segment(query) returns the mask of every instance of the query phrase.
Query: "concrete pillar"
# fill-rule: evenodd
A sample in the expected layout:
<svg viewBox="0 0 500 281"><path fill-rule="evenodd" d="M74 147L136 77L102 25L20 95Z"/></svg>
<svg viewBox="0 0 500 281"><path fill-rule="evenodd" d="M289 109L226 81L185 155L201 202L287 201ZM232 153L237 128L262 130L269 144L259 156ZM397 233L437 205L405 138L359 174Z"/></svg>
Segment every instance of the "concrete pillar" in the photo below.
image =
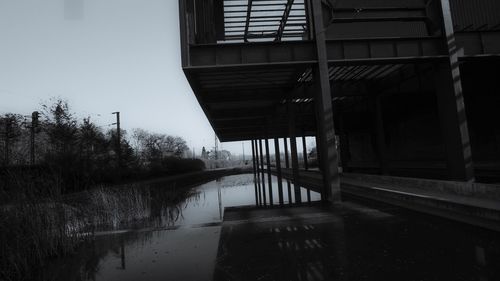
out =
<svg viewBox="0 0 500 281"><path fill-rule="evenodd" d="M263 205L266 205L266 189L265 180L264 159L263 154L262 139L259 139L260 156L261 172L261 178L262 188L261 193L263 197Z"/></svg>
<svg viewBox="0 0 500 281"><path fill-rule="evenodd" d="M282 205L284 204L283 195L282 175L281 166L281 158L279 144L279 140L278 138L274 138L275 153L276 167L278 182L278 188L279 204Z"/></svg>
<svg viewBox="0 0 500 281"><path fill-rule="evenodd" d="M259 200L258 190L257 177L257 172L256 167L257 169L256 162L256 156L255 151L254 140L251 140L252 148L252 154L253 172L254 177L255 193L255 198L257 207L260 203Z"/></svg>
<svg viewBox="0 0 500 281"><path fill-rule="evenodd" d="M320 137L320 144L318 154L321 154L322 160L323 188L324 198L333 203L337 203L341 201L340 190L340 182L338 170L338 155L335 143L336 142L333 118L332 99L327 58L326 46L322 12L322 1L311 1L313 16L318 63L314 68L314 80L317 86L315 93L315 101L317 121L317 131Z"/></svg>
<svg viewBox="0 0 500 281"><path fill-rule="evenodd" d="M453 180L470 181L474 181L474 174L470 140L465 109L458 58L458 49L455 40L449 0L441 0L441 4L443 15L443 29L448 49L448 59L446 63L435 66L435 79L437 100L446 155L446 159L449 177Z"/></svg>
<svg viewBox="0 0 500 281"><path fill-rule="evenodd" d="M469 134L464 104L462 94L456 92L452 84L456 83L460 83L460 78L453 83L450 68L446 65L438 65L435 69L435 80L437 101L443 141L445 151L449 180L470 181L474 179L474 175Z"/></svg>
<svg viewBox="0 0 500 281"><path fill-rule="evenodd" d="M271 165L270 160L269 145L269 141L267 137L266 137L265 141L266 157L266 163L268 179L269 201L271 206L273 206L273 202L272 183Z"/></svg>
<svg viewBox="0 0 500 281"><path fill-rule="evenodd" d="M295 115L294 109L292 104L290 100L288 100L287 105L288 114L289 122L289 133L291 150L292 168L294 188L295 203L302 203L299 180L300 181L299 169L296 138Z"/></svg>
<svg viewBox="0 0 500 281"><path fill-rule="evenodd" d="M284 148L285 162L285 166L288 170L290 167L289 155L288 150L288 142L286 137L283 139L284 143ZM287 180L287 191L289 202L289 204L292 204L292 198L291 185L289 180Z"/></svg>

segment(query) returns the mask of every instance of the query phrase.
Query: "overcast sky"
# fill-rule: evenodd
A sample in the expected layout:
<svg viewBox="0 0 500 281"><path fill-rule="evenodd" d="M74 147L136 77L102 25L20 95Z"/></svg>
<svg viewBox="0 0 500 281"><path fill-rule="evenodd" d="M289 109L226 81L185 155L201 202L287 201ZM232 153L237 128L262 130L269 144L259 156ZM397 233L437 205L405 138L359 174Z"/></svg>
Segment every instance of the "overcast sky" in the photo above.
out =
<svg viewBox="0 0 500 281"><path fill-rule="evenodd" d="M111 112L120 110L123 129L129 130L139 127L156 132L182 136L199 154L202 146L212 147L214 143L214 134L191 89L181 69L177 0L0 0L0 114L9 112L27 114L39 108L40 103L54 97L60 97L67 100L75 113L80 117L91 116L92 120L104 127L114 121ZM223 148L237 154L242 152L242 143L223 143ZM245 149L247 155L252 147L246 142Z"/></svg>

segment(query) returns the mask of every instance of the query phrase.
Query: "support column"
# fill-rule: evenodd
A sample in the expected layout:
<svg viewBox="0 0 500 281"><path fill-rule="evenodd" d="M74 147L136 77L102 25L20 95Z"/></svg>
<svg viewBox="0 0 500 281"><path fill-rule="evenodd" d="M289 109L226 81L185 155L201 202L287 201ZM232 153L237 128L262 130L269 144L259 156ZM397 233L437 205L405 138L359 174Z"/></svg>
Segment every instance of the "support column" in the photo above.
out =
<svg viewBox="0 0 500 281"><path fill-rule="evenodd" d="M279 144L279 140L278 138L274 138L275 153L276 167L278 182L278 188L279 204L282 205L284 204L283 195L282 175L281 166L281 158Z"/></svg>
<svg viewBox="0 0 500 281"><path fill-rule="evenodd" d="M258 189L257 180L256 161L256 157L254 144L254 140L251 140L252 148L252 154L253 172L254 178L255 192L255 196L256 204L258 207L259 203Z"/></svg>
<svg viewBox="0 0 500 281"><path fill-rule="evenodd" d="M261 189L261 185L260 166L260 158L259 160L260 155L257 139L254 140L254 141L256 153L256 167L257 179L258 191L259 201L259 205L263 205L263 201Z"/></svg>
<svg viewBox="0 0 500 281"><path fill-rule="evenodd" d="M316 0L311 1L312 6L316 46L318 63L314 68L314 79L317 86L315 93L315 101L317 120L317 130L320 137L319 139L321 143L317 154L321 154L322 161L323 183L323 193L326 195L321 197L333 203L338 203L341 201L340 190L340 182L338 170L338 155L335 143L336 142L333 118L332 100L327 57L322 11L322 1Z"/></svg>
<svg viewBox="0 0 500 281"><path fill-rule="evenodd" d="M267 135L265 140L266 158L266 162L268 178L268 182L269 188L268 186L269 194L269 201L271 206L273 206L273 202L272 183L271 165L270 160L269 145L269 141L267 137Z"/></svg>
<svg viewBox="0 0 500 281"><path fill-rule="evenodd" d="M307 147L306 142L306 138L304 134L302 137L303 150L303 154L304 168L306 171L309 170L308 164Z"/></svg>
<svg viewBox="0 0 500 281"><path fill-rule="evenodd" d="M285 162L285 166L288 170L290 167L289 157L288 148L288 142L286 137L282 140L284 141L284 146ZM291 181L287 180L287 192L288 196L289 204L292 204L292 195L290 182Z"/></svg>
<svg viewBox="0 0 500 281"><path fill-rule="evenodd" d="M266 203L266 189L265 180L264 159L263 154L262 139L259 139L260 157L261 171L262 189L261 193L263 197L263 204L265 207Z"/></svg>
<svg viewBox="0 0 500 281"><path fill-rule="evenodd" d="M307 154L306 139L304 134L306 133L303 131L302 139L303 153L304 168L307 172L308 169ZM307 189L307 200L309 204L311 201L311 192L309 188L305 188Z"/></svg>
<svg viewBox="0 0 500 281"><path fill-rule="evenodd" d="M295 112L290 100L288 100L287 104L289 123L289 132L291 151L292 164L292 168L294 188L295 203L302 203L299 180L300 181L298 162L297 147L296 139L295 116Z"/></svg>
<svg viewBox="0 0 500 281"><path fill-rule="evenodd" d="M323 169L322 162L321 153L320 155L321 148L320 150L321 143L319 134L317 133L315 137L316 149L317 159L318 165L318 169L319 169L321 173Z"/></svg>
<svg viewBox="0 0 500 281"><path fill-rule="evenodd" d="M435 79L437 100L445 149L449 177L453 180L470 181L474 181L474 174L470 140L465 109L458 58L459 52L455 40L449 0L441 0L443 16L443 29L448 48L449 58L446 63L436 66L434 75Z"/></svg>

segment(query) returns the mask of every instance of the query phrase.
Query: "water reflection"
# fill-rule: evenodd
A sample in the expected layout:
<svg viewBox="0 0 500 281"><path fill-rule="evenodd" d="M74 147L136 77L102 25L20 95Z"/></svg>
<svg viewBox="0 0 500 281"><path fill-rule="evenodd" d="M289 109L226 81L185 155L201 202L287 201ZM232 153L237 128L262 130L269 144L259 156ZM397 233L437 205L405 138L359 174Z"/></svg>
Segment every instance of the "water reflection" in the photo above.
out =
<svg viewBox="0 0 500 281"><path fill-rule="evenodd" d="M388 206L376 205L368 207L363 203L344 202L342 207L333 208L318 205L313 207L264 210L227 210L225 223L221 233L219 256L214 280L500 280L500 250L498 233L492 232L442 219L419 214Z"/></svg>
<svg viewBox="0 0 500 281"><path fill-rule="evenodd" d="M366 280L499 280L499 269L494 266L500 263L500 239L489 232L436 218L405 211L398 208L358 202L343 202L343 209L325 217L323 213L309 213L293 208L276 208L283 217L292 217L288 222L277 220L253 221L249 214L239 213L239 217L231 218L231 212L223 213L226 206L255 205L255 189L252 174L227 177L183 191L181 196L170 187L159 184L144 187L150 197L150 217L132 227L112 232L99 232L93 241L86 242L72 257L59 260L51 264L39 275L41 280L85 281L90 280L148 280L211 280L216 271L216 278L237 280ZM236 222L232 231L232 238L224 233L221 228L223 217ZM285 202L294 201L293 192L284 192ZM320 195L311 191L311 200L320 200ZM277 193L277 181L273 176L273 193ZM302 196L307 196L307 191L302 189Z"/></svg>
<svg viewBox="0 0 500 281"><path fill-rule="evenodd" d="M253 175L240 175L227 177L201 185L192 189L182 189L160 183L143 186L142 198L147 198L148 217L140 221L122 224L110 231L97 231L95 240L84 244L74 256L56 261L43 271L43 280L159 280L165 280L165 275L171 280L210 280L214 267L220 230L224 208L228 206L254 205L254 190ZM277 187L277 179L272 183Z"/></svg>

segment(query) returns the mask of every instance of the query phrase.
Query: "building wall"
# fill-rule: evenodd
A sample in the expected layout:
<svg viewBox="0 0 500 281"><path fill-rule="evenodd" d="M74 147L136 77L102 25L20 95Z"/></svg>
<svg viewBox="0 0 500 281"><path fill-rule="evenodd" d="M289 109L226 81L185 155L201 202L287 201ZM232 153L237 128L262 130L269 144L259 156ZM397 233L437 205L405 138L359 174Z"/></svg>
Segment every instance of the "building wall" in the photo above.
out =
<svg viewBox="0 0 500 281"><path fill-rule="evenodd" d="M462 79L467 117L470 130L473 158L474 161L481 165L481 162L488 162L495 161L500 164L500 84L498 70L500 67L500 63L490 62L486 63L466 63L462 65Z"/></svg>

